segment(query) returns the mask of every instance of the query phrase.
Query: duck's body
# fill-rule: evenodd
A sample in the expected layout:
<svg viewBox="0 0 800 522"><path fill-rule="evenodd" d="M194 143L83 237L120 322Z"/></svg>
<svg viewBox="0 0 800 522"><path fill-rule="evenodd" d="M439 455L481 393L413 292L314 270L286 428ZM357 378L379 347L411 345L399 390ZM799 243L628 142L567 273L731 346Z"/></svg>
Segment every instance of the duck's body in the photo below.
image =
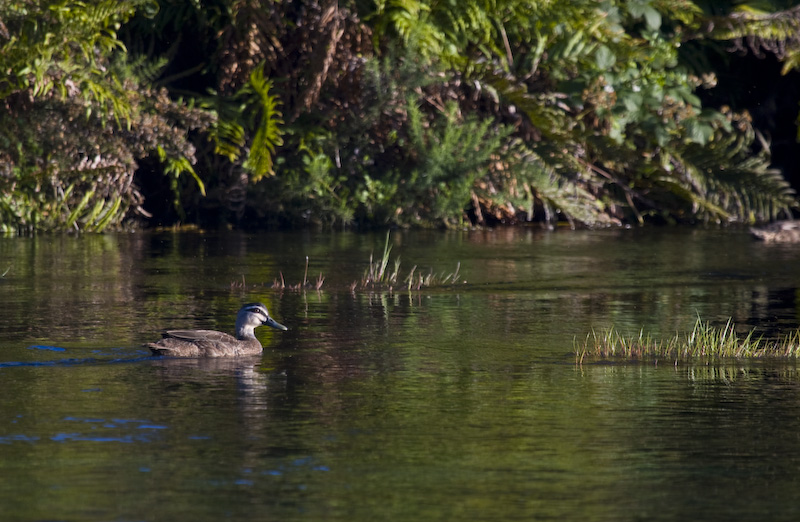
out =
<svg viewBox="0 0 800 522"><path fill-rule="evenodd" d="M751 234L758 239L768 243L793 243L800 242L800 220L786 220L772 223L762 227L754 228L750 229Z"/></svg>
<svg viewBox="0 0 800 522"><path fill-rule="evenodd" d="M171 330L163 333L163 339L147 345L155 355L161 355L183 357L219 357L257 355L261 353L263 348L259 341L254 337L250 339L238 339L231 335L221 332L210 330Z"/></svg>
<svg viewBox="0 0 800 522"><path fill-rule="evenodd" d="M222 357L259 355L264 349L254 334L254 329L259 326L266 325L279 330L287 330L287 328L273 320L269 315L266 307L260 303L252 303L243 306L237 314L236 327L236 336L212 330L170 330L164 333L162 339L156 342L145 344L155 355L163 355L175 357Z"/></svg>

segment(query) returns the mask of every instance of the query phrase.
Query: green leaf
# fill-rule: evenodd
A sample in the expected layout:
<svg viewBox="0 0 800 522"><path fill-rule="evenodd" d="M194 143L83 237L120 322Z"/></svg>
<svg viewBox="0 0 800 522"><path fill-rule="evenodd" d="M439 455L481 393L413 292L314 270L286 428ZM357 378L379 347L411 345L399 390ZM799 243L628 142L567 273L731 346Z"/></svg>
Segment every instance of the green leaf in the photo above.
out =
<svg viewBox="0 0 800 522"><path fill-rule="evenodd" d="M701 122L696 119L693 119L686 122L686 138L690 141L703 145L707 144L714 133L713 128L708 124Z"/></svg>
<svg viewBox="0 0 800 522"><path fill-rule="evenodd" d="M631 113L639 112L643 102L643 97L640 93L634 92L625 92L619 94L618 98L618 102L624 106L625 110Z"/></svg>
<svg viewBox="0 0 800 522"><path fill-rule="evenodd" d="M70 228L73 226L80 214L86 206L89 201L94 194L94 190L88 190L85 194L79 203L72 211L69 215L66 224L66 228Z"/></svg>
<svg viewBox="0 0 800 522"><path fill-rule="evenodd" d="M598 47L595 53L595 59L598 69L605 70L611 68L616 62L616 56L606 45L602 45Z"/></svg>
<svg viewBox="0 0 800 522"><path fill-rule="evenodd" d="M653 30L657 30L660 28L662 21L660 13L655 9L649 5L644 7L643 12L644 17L646 23L649 28Z"/></svg>

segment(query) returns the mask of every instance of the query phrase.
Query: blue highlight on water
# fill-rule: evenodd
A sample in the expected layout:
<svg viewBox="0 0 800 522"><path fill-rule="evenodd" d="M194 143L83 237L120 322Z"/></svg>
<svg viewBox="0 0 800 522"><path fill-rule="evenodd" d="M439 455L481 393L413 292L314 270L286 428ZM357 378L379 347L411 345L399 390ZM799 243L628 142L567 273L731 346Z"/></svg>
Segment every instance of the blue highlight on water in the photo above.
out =
<svg viewBox="0 0 800 522"><path fill-rule="evenodd" d="M65 421L72 421L90 423L96 423L105 422L105 419L97 418L85 418L68 416L63 419Z"/></svg>
<svg viewBox="0 0 800 522"><path fill-rule="evenodd" d="M256 474L263 476L268 476L279 477L304 469L315 471L326 472L330 471L330 467L316 463L316 458L309 456L294 459L288 466L280 466L274 469L266 469ZM244 474L252 474L255 472L251 468L247 468L241 471Z"/></svg>
<svg viewBox="0 0 800 522"><path fill-rule="evenodd" d="M66 416L61 421L72 424L78 423L90 426L89 433L77 430L61 431L49 437L51 441L60 443L75 442L109 442L128 443L141 442L148 443L157 439L156 433L170 428L166 425L154 423L148 420L136 419L125 419L115 418L110 420L102 418ZM35 443L41 440L39 436L28 436L24 434L14 434L0 437L0 444L11 444L20 442ZM22 415L18 415L11 423L15 423Z"/></svg>
<svg viewBox="0 0 800 522"><path fill-rule="evenodd" d="M39 441L39 437L33 436L29 436L22 434L16 434L18 435L0 436L0 444L11 444L15 442L23 442L34 443Z"/></svg>
<svg viewBox="0 0 800 522"><path fill-rule="evenodd" d="M45 439L57 443L86 442L109 442L126 444L137 443L149 443L157 440L159 431L170 429L167 425L155 423L147 419L132 419L116 418L108 419L97 417L66 416L61 421L73 425L86 425L90 431L72 430L61 431ZM299 471L328 472L331 468L317 462L313 455L295 458L280 466L259 471L249 467L241 470L241 477L228 481L211 480L212 484L218 485L231 484L239 486L254 486L258 476L267 477L280 477ZM43 441L40 437L22 434L0 436L0 444L26 443L33 444ZM189 440L205 441L213 439L209 435L188 435ZM140 466L137 471L144 473L153 472L149 466ZM24 416L18 415L12 420L12 424Z"/></svg>
<svg viewBox="0 0 800 522"><path fill-rule="evenodd" d="M0 361L0 368L32 367L69 366L83 364L94 364L103 363L112 364L137 362L154 359L146 350L130 350L130 348L112 348L108 350L91 350L91 353L98 357L79 357L50 360L24 361ZM66 352L68 348L48 345L31 345L26 347L28 350L48 352ZM131 355L124 357L119 357L120 353ZM85 391L101 391L98 389L90 389Z"/></svg>
<svg viewBox="0 0 800 522"><path fill-rule="evenodd" d="M58 352L62 352L66 351L66 348L54 346L44 345L33 345L26 347L29 349L42 350Z"/></svg>
<svg viewBox="0 0 800 522"><path fill-rule="evenodd" d="M281 465L276 468L260 470L249 467L241 469L238 477L226 479L213 478L207 481L208 484L215 487L246 486L254 486L258 484L259 480L266 480L270 477L288 477L295 473L305 474L310 470L314 472L326 472L330 471L330 467L316 463L315 457L308 456L294 459L287 464ZM303 490L307 489L307 485L301 483L296 485L299 490Z"/></svg>
<svg viewBox="0 0 800 522"><path fill-rule="evenodd" d="M30 436L23 434L0 436L0 444L8 445L21 443L34 444L48 442L61 444L74 443L117 443L121 444L150 443L159 439L159 433L170 428L168 425L156 423L148 419L138 418L108 418L85 416L69 416L62 417L61 422L73 427L84 426L88 429L69 429L58 432L48 437ZM312 455L290 459L286 463L273 468L259 470L249 467L241 469L238 477L227 479L211 479L209 483L218 487L232 486L243 487L253 487L261 480L290 476L295 473L314 472L328 472L331 468L319 463ZM203 441L212 440L212 436L197 434L186 437L191 440ZM140 473L152 473L153 469L147 465L140 465L136 470ZM13 425L25 416L21 414L10 420ZM301 490L305 489L306 485L301 483L296 486ZM100 388L90 388L82 391L100 391Z"/></svg>
<svg viewBox="0 0 800 522"><path fill-rule="evenodd" d="M151 442L148 440L130 435L120 436L95 436L76 433L60 433L49 438L56 442L74 442L78 441L99 442L118 442L122 443L145 442Z"/></svg>

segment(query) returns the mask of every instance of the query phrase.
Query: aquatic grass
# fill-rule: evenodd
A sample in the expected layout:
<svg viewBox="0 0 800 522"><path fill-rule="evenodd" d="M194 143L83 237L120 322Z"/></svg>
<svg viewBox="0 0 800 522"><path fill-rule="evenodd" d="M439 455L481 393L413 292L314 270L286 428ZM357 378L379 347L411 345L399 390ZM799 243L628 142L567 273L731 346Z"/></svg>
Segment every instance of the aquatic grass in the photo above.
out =
<svg viewBox="0 0 800 522"><path fill-rule="evenodd" d="M281 270L279 273L279 278L273 279L272 288L280 290L299 291L308 289L320 291L325 279L321 271L315 280L308 280L308 271L309 259L307 255L304 274L302 282L294 284L287 283ZM245 290L249 288L255 288L267 285L252 285L249 287L243 274L240 281L236 279L230 283L231 290Z"/></svg>
<svg viewBox="0 0 800 522"><path fill-rule="evenodd" d="M241 279L241 281L237 280L231 281L230 286L231 290L243 290L247 288L247 285L246 280L244 274L242 274Z"/></svg>
<svg viewBox="0 0 800 522"><path fill-rule="evenodd" d="M457 263L455 272L437 274L431 269L426 273L418 269L417 265L413 266L406 277L402 278L400 269L401 265L399 256L392 262L390 256L392 248L389 242L389 234L387 234L383 251L380 257L376 258L374 254L370 254L368 265L361 279L353 281L348 287L352 293L359 289L387 291L391 292L404 289L410 291L440 286L453 285L465 282L461 278L461 263ZM308 276L309 258L306 256L303 280L295 284L287 283L281 270L278 278L274 278L271 288L279 290L300 291L308 289L321 291L325 278L321 271L315 280L309 280ZM230 283L231 290L244 290L248 288L243 274L240 281L236 280Z"/></svg>
<svg viewBox="0 0 800 522"><path fill-rule="evenodd" d="M624 336L612 327L598 333L593 330L587 336L582 346L576 346L576 360L580 363L586 359L615 360L670 360L676 363L696 360L762 358L797 358L800 353L800 329L776 339L766 339L761 336L755 338L753 330L743 336L736 334L733 322L730 318L723 327L715 327L698 318L691 332L683 335L679 334L667 339L658 340L640 330L638 335Z"/></svg>
<svg viewBox="0 0 800 522"><path fill-rule="evenodd" d="M273 280L272 288L281 290L298 291L310 289L321 291L325 278L320 271L315 281L309 281L308 276L309 257L306 255L303 281L296 284L295 285L287 284L281 270L279 273L280 279Z"/></svg>
<svg viewBox="0 0 800 522"><path fill-rule="evenodd" d="M402 281L402 286L399 285L401 260L399 256L394 260L393 269L389 270L391 247L389 243L389 234L387 234L382 256L376 260L371 253L369 260L369 264L361 280L353 282L350 286L351 291L355 291L359 287L371 289L380 289L391 291L396 289L417 290L437 286L443 286L460 282L460 261L456 267L456 271L449 273L435 274L431 269L427 274L417 270L417 265L413 266L408 274Z"/></svg>
<svg viewBox="0 0 800 522"><path fill-rule="evenodd" d="M416 272L417 266L412 267L410 273L404 280L407 290L418 290L424 287L439 286L444 286L450 284L456 284L459 282L460 270L460 262L458 262L455 271L451 273L438 275L431 271L426 274L420 272Z"/></svg>
<svg viewBox="0 0 800 522"><path fill-rule="evenodd" d="M392 248L389 243L390 235L387 232L383 253L380 259L374 261L373 254L370 254L369 265L362 281L364 283L378 283L391 285L396 283L399 271L400 261L399 257L395 260L394 267L394 271L388 273L387 268L389 264L389 256Z"/></svg>

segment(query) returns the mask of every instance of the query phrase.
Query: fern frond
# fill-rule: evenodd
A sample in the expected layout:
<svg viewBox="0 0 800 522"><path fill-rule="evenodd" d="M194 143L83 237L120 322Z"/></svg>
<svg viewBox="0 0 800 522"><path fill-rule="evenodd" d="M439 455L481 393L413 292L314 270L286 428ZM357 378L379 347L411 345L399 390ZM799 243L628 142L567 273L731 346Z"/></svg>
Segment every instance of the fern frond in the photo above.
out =
<svg viewBox="0 0 800 522"><path fill-rule="evenodd" d="M715 219L732 220L741 222L766 221L797 206L796 194L779 170L770 167L769 144L761 138L761 152L754 153L751 146L757 134L749 127L739 132L730 132L720 128L715 131L712 141L706 146L693 143L669 151L675 165L681 167L667 180L663 177L656 180L662 187L700 207L699 215L705 213Z"/></svg>
<svg viewBox="0 0 800 522"><path fill-rule="evenodd" d="M164 164L165 173L176 179L183 174L189 174L195 181L202 195L206 196L205 185L194 169L189 159L183 156L169 156L161 146L157 146L157 151L159 158Z"/></svg>
<svg viewBox="0 0 800 522"><path fill-rule="evenodd" d="M214 142L215 146L215 153L219 154L229 159L229 161L234 162L239 158L241 150L246 145L246 135L244 127L236 121L219 119L213 129L211 138Z"/></svg>
<svg viewBox="0 0 800 522"><path fill-rule="evenodd" d="M257 181L263 177L273 174L273 157L277 148L283 144L281 125L283 125L282 115L278 108L280 101L278 96L270 93L274 83L264 77L263 68L258 67L250 76L250 84L256 96L256 103L260 111L260 116L258 121L256 133L251 144L249 155L243 166L253 173L253 180Z"/></svg>
<svg viewBox="0 0 800 522"><path fill-rule="evenodd" d="M701 37L732 42L738 50L751 52L755 55L761 57L766 52L774 55L781 60L797 52L800 47L800 5L782 11L774 12L754 11L743 7L739 10L725 16L717 16L709 17L702 22L703 26L713 28L705 33L694 33L689 37L696 38Z"/></svg>

